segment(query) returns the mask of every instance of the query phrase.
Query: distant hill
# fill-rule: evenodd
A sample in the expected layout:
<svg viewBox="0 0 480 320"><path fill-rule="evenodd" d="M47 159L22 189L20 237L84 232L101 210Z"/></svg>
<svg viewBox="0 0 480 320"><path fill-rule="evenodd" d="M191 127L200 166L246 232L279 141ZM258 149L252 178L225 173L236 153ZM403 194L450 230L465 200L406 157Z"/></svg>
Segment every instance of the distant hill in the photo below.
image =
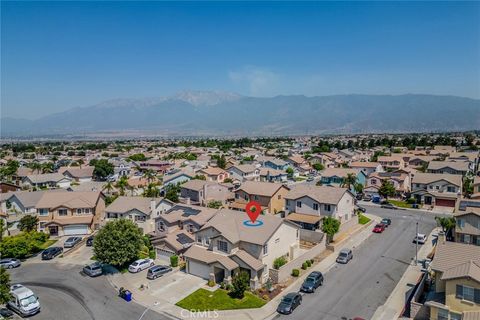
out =
<svg viewBox="0 0 480 320"><path fill-rule="evenodd" d="M309 97L298 95L263 98L241 96L233 93L217 92L185 92L169 97L142 99L119 99L107 101L94 106L71 109L67 111L48 115L36 120L29 120L6 118L1 119L1 136L72 134L133 131L166 135L276 135L299 134L344 133L413 132L448 131L462 131L480 128L480 100L453 96L420 95L416 94L396 95L344 95Z"/></svg>

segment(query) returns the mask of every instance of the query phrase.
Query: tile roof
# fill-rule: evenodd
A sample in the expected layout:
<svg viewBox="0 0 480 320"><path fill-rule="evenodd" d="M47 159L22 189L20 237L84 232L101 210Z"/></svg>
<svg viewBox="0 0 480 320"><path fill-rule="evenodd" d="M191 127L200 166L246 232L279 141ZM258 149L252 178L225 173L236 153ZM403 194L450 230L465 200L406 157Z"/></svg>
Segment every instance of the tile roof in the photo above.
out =
<svg viewBox="0 0 480 320"><path fill-rule="evenodd" d="M202 226L214 216L218 211L218 209L215 209L197 206L191 205L181 204L177 204L163 214L162 213L159 217L170 223L174 223L180 221L185 221L190 220L194 222L200 226Z"/></svg>
<svg viewBox="0 0 480 320"><path fill-rule="evenodd" d="M54 182L58 182L64 179L69 179L59 173L45 173L47 174L42 174L30 175L26 176L25 179L29 179L32 183L41 183Z"/></svg>
<svg viewBox="0 0 480 320"><path fill-rule="evenodd" d="M284 187L283 184L278 183L264 182L247 181L243 183L242 183L238 190L241 190L251 195L258 195L268 197L272 197L280 188Z"/></svg>
<svg viewBox="0 0 480 320"><path fill-rule="evenodd" d="M207 248L196 245L192 245L184 254L184 257L200 261L209 264L216 262L221 264L229 270L234 270L240 266L234 261L227 256L208 250Z"/></svg>
<svg viewBox="0 0 480 320"><path fill-rule="evenodd" d="M351 162L350 165L350 167L355 168L375 168L379 165L381 165L377 162Z"/></svg>
<svg viewBox="0 0 480 320"><path fill-rule="evenodd" d="M439 181L443 180L455 185L460 186L462 185L462 176L460 175L444 174L428 173L424 173L418 172L419 173L414 173L412 176L412 183L428 184Z"/></svg>
<svg viewBox="0 0 480 320"><path fill-rule="evenodd" d="M436 271L445 272L450 269L457 266L465 263L473 259L476 264L480 263L480 246L471 245L467 244L446 241L444 242L440 241L437 246L434 258L431 265L432 270Z"/></svg>
<svg viewBox="0 0 480 320"><path fill-rule="evenodd" d="M85 178L92 177L93 175L94 167L92 166L87 166L83 167L63 167L59 168L58 172L63 174L64 175L68 172L72 177L77 178Z"/></svg>
<svg viewBox="0 0 480 320"><path fill-rule="evenodd" d="M160 198L131 197L123 196L119 196L106 208L106 212L119 213L125 213L134 209L136 209L148 215L151 214L151 200L155 201L156 206L160 202Z"/></svg>
<svg viewBox="0 0 480 320"><path fill-rule="evenodd" d="M297 184L299 185L292 186L291 190L283 197L286 199L296 200L297 199L306 196L311 198L315 200L320 203L331 204L337 205L341 198L348 192L347 188L341 188L325 186L316 186L304 184Z"/></svg>
<svg viewBox="0 0 480 320"><path fill-rule="evenodd" d="M448 167L458 171L468 171L469 169L469 163L464 161L430 161L427 170L438 170L443 169Z"/></svg>
<svg viewBox="0 0 480 320"><path fill-rule="evenodd" d="M61 206L74 209L75 208L92 208L96 206L97 201L100 196L100 192L77 192L61 191L59 192L48 192L43 195L36 205L36 208L56 208Z"/></svg>
<svg viewBox="0 0 480 320"><path fill-rule="evenodd" d="M322 171L321 172L321 176L324 177L331 177L335 176L343 178L344 177L351 173L351 174L358 175L360 171L359 169L349 168L327 168Z"/></svg>
<svg viewBox="0 0 480 320"><path fill-rule="evenodd" d="M476 261L470 260L466 262L458 265L446 270L443 274L441 279L446 280L467 277L476 281L480 283L480 260Z"/></svg>
<svg viewBox="0 0 480 320"><path fill-rule="evenodd" d="M238 258L246 264L256 271L258 271L264 268L264 267L263 263L259 260L255 258L247 252L243 250L239 250L229 256L232 257L236 257Z"/></svg>

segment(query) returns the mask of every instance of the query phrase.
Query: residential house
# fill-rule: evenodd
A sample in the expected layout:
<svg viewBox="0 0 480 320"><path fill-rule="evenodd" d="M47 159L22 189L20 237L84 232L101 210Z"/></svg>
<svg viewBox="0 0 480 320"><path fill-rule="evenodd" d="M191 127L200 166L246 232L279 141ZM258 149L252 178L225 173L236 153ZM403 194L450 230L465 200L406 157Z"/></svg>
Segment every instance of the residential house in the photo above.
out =
<svg viewBox="0 0 480 320"><path fill-rule="evenodd" d="M19 167L14 175L12 175L12 182L17 185L20 186L22 183L23 179L29 175L33 175L34 174L33 170L27 167Z"/></svg>
<svg viewBox="0 0 480 320"><path fill-rule="evenodd" d="M464 175L470 171L469 163L464 161L430 161L427 170L428 173L445 174L449 174Z"/></svg>
<svg viewBox="0 0 480 320"><path fill-rule="evenodd" d="M282 183L287 181L288 179L288 174L284 171L261 167L260 170L260 181L269 182L277 182Z"/></svg>
<svg viewBox="0 0 480 320"><path fill-rule="evenodd" d="M284 256L289 260L294 259L299 251L299 226L278 216L262 215L256 220L262 223L261 228L248 226L249 219L242 212L222 209L195 234L195 243L183 254L186 261L186 272L216 283L226 282L230 283L234 275L241 270L248 272L250 279L250 288L257 289L269 279L269 269L273 268L273 263L276 258Z"/></svg>
<svg viewBox="0 0 480 320"><path fill-rule="evenodd" d="M171 162L152 159L144 161L138 163L139 168L143 171L152 170L158 172L156 173L165 174L172 166Z"/></svg>
<svg viewBox="0 0 480 320"><path fill-rule="evenodd" d="M380 156L378 157L378 161L386 171L393 171L405 168L405 161L404 161L402 156L399 156L393 155L391 156Z"/></svg>
<svg viewBox="0 0 480 320"><path fill-rule="evenodd" d="M207 167L207 168L197 171L197 174L205 176L207 181L211 181L215 182L222 183L226 180L225 179L229 178L229 173L225 170L222 169L218 167Z"/></svg>
<svg viewBox="0 0 480 320"><path fill-rule="evenodd" d="M30 188L40 188L38 189L55 188L59 187L62 188L68 188L70 185L72 180L70 178L66 177L59 173L48 173L44 174L29 175L23 178L22 183L24 186L28 186Z"/></svg>
<svg viewBox="0 0 480 320"><path fill-rule="evenodd" d="M235 165L228 168L227 170L229 173L230 177L234 180L241 182L246 181L259 181L260 179L260 169L254 165L248 164L245 164L241 165Z"/></svg>
<svg viewBox="0 0 480 320"><path fill-rule="evenodd" d="M290 165L289 163L281 159L275 158L267 160L263 164L263 166L268 168L283 171L285 171Z"/></svg>
<svg viewBox="0 0 480 320"><path fill-rule="evenodd" d="M321 180L322 185L342 186L343 188L344 178L349 174L353 174L356 178L357 183L359 183L364 186L366 182L366 175L363 171L359 169L347 168L325 168L321 173ZM350 192L355 193L354 185L350 185Z"/></svg>
<svg viewBox="0 0 480 320"><path fill-rule="evenodd" d="M58 236L79 235L89 234L95 230L99 229L101 223L104 219L105 206L104 197L101 192L78 192L61 191L57 192L45 192L36 205L36 209L39 220L39 231L45 231L52 235Z"/></svg>
<svg viewBox="0 0 480 320"><path fill-rule="evenodd" d="M459 175L444 174L422 173L419 172L412 175L412 180L411 195L415 198L417 202L426 205L430 205L433 207L438 206L455 208L457 202L461 195L462 189L462 177Z"/></svg>
<svg viewBox="0 0 480 320"><path fill-rule="evenodd" d="M424 155L413 155L415 156L411 156L408 161L408 165L409 167L416 168L427 167L429 162L434 160L438 158L436 156Z"/></svg>
<svg viewBox="0 0 480 320"><path fill-rule="evenodd" d="M289 157L288 157L286 161L292 166L295 168L298 168L308 164L307 160L306 160L300 155L293 155Z"/></svg>
<svg viewBox="0 0 480 320"><path fill-rule="evenodd" d="M392 183L396 191L396 195L400 196L411 191L411 182L410 174L406 173L405 171L401 170L402 171L386 172L376 172L368 176L367 181L367 185L364 189L363 193L370 195L378 195L378 191L381 186L383 181L388 181Z"/></svg>
<svg viewBox="0 0 480 320"><path fill-rule="evenodd" d="M475 245L480 246L480 201L474 200L465 199L460 201L458 208L455 212L454 216L456 220L455 231L455 241L460 243L471 244Z"/></svg>
<svg viewBox="0 0 480 320"><path fill-rule="evenodd" d="M281 211L284 211L284 196L289 192L289 188L282 184L278 183L263 182L245 181L235 192L235 201L230 204L230 208L241 211L245 211L245 207L250 201L254 201L260 204L263 213L268 213L275 214Z"/></svg>
<svg viewBox="0 0 480 320"><path fill-rule="evenodd" d="M182 255L195 241L194 233L201 229L219 210L208 208L183 204L176 204L176 205L159 215L155 219L155 230L151 233L152 237L151 241L157 252L157 258L166 259L173 255Z"/></svg>
<svg viewBox="0 0 480 320"><path fill-rule="evenodd" d="M440 319L447 320L471 320L480 318L480 246L474 246L456 242L440 241L436 248L435 255L431 264L431 269L434 274L434 290L426 294L426 299L425 306L429 307L430 320L436 320Z"/></svg>
<svg viewBox="0 0 480 320"><path fill-rule="evenodd" d="M300 225L305 229L314 230L319 229L321 224L321 219L328 216L338 219L342 224L354 218L354 195L346 188L342 188L323 186L317 186L302 184L294 186L284 197L285 201L286 220L287 219Z"/></svg>
<svg viewBox="0 0 480 320"><path fill-rule="evenodd" d="M192 179L196 175L190 170L191 171L183 170L178 170L171 174L165 175L164 174L163 180L163 184L165 187L169 185L172 185L181 184L188 181Z"/></svg>
<svg viewBox="0 0 480 320"><path fill-rule="evenodd" d="M218 201L225 205L229 200L233 200L234 196L232 192L229 191L228 187L219 183L211 181L207 181L195 179L196 180L191 180L185 183L181 186L181 198L185 200L187 204L192 204L204 206L207 206L209 202L214 201Z"/></svg>
<svg viewBox="0 0 480 320"><path fill-rule="evenodd" d="M5 193L19 191L22 189L20 187L12 183L6 182L0 182L0 193Z"/></svg>
<svg viewBox="0 0 480 320"><path fill-rule="evenodd" d="M366 177L372 173L377 172L383 172L384 170L381 164L377 162L351 162L350 164L350 168L358 170L360 170L364 173Z"/></svg>
<svg viewBox="0 0 480 320"><path fill-rule="evenodd" d="M58 172L62 174L66 177L80 184L83 183L92 181L93 177L94 167L92 166L88 166L84 167L63 167L58 170Z"/></svg>

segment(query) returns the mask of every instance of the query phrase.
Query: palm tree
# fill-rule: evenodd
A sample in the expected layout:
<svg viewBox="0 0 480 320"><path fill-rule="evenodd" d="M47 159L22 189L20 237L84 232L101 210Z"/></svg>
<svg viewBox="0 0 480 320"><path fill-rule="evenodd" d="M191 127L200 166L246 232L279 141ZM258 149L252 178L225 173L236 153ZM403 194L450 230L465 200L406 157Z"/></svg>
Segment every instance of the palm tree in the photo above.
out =
<svg viewBox="0 0 480 320"><path fill-rule="evenodd" d="M160 192L157 187L157 184L153 183L149 183L143 194L144 197L158 197Z"/></svg>
<svg viewBox="0 0 480 320"><path fill-rule="evenodd" d="M144 175L148 182L151 184L154 179L155 181L156 175L156 174L152 169L148 169L145 173Z"/></svg>
<svg viewBox="0 0 480 320"><path fill-rule="evenodd" d="M48 163L43 163L41 166L42 173L52 173L54 170L54 163L52 162L46 162Z"/></svg>
<svg viewBox="0 0 480 320"><path fill-rule="evenodd" d="M33 162L29 164L29 168L32 169L33 172L37 172L38 175L40 173L42 169L42 165L39 163L37 162Z"/></svg>
<svg viewBox="0 0 480 320"><path fill-rule="evenodd" d="M117 187L120 189L120 193L122 196L125 195L125 190L131 188L131 186L129 185L127 177L123 176L122 176L117 183L116 186Z"/></svg>
<svg viewBox="0 0 480 320"><path fill-rule="evenodd" d="M343 177L342 187L345 187L350 190L352 185L355 185L356 181L357 183L357 178L355 174L353 173L348 173L347 176Z"/></svg>
<svg viewBox="0 0 480 320"><path fill-rule="evenodd" d="M111 193L114 188L114 187L111 181L108 181L107 184L105 184L102 190L102 191L105 190L106 190L108 194L112 194Z"/></svg>

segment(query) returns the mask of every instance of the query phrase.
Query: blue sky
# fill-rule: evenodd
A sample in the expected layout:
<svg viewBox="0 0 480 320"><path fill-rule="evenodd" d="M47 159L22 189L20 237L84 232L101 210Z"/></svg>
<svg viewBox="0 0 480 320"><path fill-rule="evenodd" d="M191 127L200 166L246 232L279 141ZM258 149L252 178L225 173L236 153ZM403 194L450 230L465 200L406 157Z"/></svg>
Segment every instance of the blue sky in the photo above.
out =
<svg viewBox="0 0 480 320"><path fill-rule="evenodd" d="M272 96L280 94L326 95L355 93L374 94L424 93L480 97L480 2L317 2L296 3L176 2L1 2L1 116L32 118L78 106L86 106L114 98L137 98L162 96L185 90L220 90L255 96Z"/></svg>

